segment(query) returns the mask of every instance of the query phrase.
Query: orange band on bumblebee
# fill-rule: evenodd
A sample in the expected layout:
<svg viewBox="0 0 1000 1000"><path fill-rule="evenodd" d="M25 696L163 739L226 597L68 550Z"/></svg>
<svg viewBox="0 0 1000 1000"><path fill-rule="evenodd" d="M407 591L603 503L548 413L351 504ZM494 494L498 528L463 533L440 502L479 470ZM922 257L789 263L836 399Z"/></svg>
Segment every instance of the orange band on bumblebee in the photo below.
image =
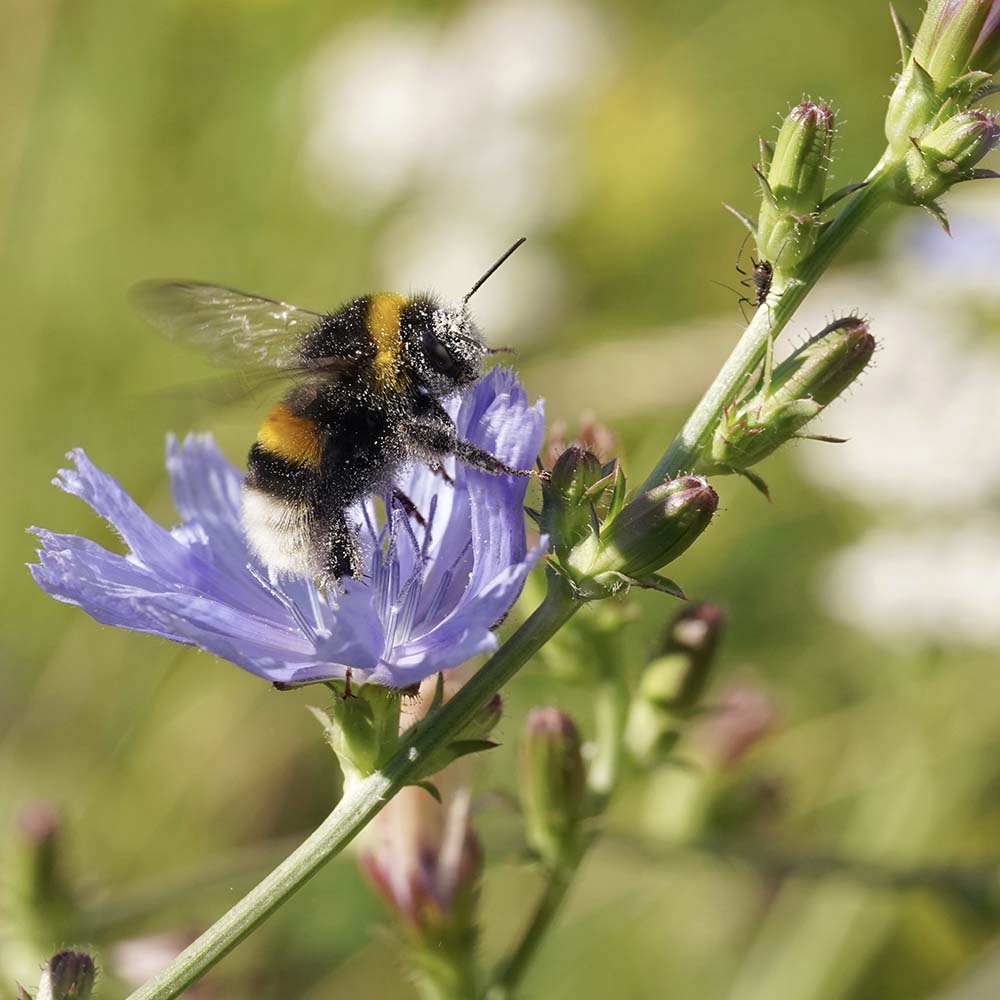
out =
<svg viewBox="0 0 1000 1000"><path fill-rule="evenodd" d="M318 468L322 463L324 436L319 426L310 419L292 414L284 403L277 403L267 414L258 432L257 441L267 451L295 464Z"/></svg>

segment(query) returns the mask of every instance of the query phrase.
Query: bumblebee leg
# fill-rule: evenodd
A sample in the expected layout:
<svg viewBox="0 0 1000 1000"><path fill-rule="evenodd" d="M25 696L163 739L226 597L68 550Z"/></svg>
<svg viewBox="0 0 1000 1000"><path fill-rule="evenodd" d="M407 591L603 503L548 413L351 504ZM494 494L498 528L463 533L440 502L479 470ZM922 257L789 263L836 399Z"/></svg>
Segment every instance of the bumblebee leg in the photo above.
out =
<svg viewBox="0 0 1000 1000"><path fill-rule="evenodd" d="M324 560L326 576L337 582L344 576L359 578L361 569L356 534L342 510L327 512L322 532L325 556Z"/></svg>
<svg viewBox="0 0 1000 1000"><path fill-rule="evenodd" d="M421 527L426 527L426 520L419 510L414 502L405 494L397 488L393 488L392 493L392 497L400 506L407 515L415 519Z"/></svg>
<svg viewBox="0 0 1000 1000"><path fill-rule="evenodd" d="M537 475L536 470L524 470L513 468L491 453L458 438L453 425L441 419L414 421L408 425L407 431L411 441L418 449L432 456L441 456L453 453L464 465L492 474L507 474L525 476Z"/></svg>
<svg viewBox="0 0 1000 1000"><path fill-rule="evenodd" d="M436 461L429 464L430 471L434 474L439 476L449 485L454 485L454 479L440 461Z"/></svg>
<svg viewBox="0 0 1000 1000"><path fill-rule="evenodd" d="M452 445L452 452L463 464L482 471L493 474L508 474L522 476L538 475L535 469L524 470L513 468L492 454L469 443L456 438Z"/></svg>

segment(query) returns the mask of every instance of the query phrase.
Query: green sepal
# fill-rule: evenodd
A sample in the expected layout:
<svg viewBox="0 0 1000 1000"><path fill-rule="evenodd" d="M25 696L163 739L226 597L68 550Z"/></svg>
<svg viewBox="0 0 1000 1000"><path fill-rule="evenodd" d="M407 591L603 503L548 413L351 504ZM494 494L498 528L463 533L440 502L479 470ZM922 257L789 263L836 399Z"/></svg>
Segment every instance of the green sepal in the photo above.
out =
<svg viewBox="0 0 1000 1000"><path fill-rule="evenodd" d="M758 166L762 172L766 172L770 167L773 160L774 152L774 143L767 140L759 135L758 140L759 159Z"/></svg>
<svg viewBox="0 0 1000 1000"><path fill-rule="evenodd" d="M739 209L724 202L723 207L729 212L747 229L751 236L756 237L756 222L751 216Z"/></svg>
<svg viewBox="0 0 1000 1000"><path fill-rule="evenodd" d="M831 194L823 201L819 207L819 213L824 212L835 205L844 198L853 193L864 188L868 185L869 181L863 181L846 185L840 188Z"/></svg>
<svg viewBox="0 0 1000 1000"><path fill-rule="evenodd" d="M753 165L752 169L757 176L762 199L766 206L776 211L778 210L778 204L775 196L767 177L758 165Z"/></svg>
<svg viewBox="0 0 1000 1000"><path fill-rule="evenodd" d="M434 800L440 804L443 802L442 796L437 786L428 780L424 780L411 783L416 787L418 787L426 791Z"/></svg>
<svg viewBox="0 0 1000 1000"><path fill-rule="evenodd" d="M621 511L624 506L627 493L627 482L623 471L620 466L617 469L606 519L606 523L613 521Z"/></svg>
<svg viewBox="0 0 1000 1000"><path fill-rule="evenodd" d="M642 589L655 590L683 600L688 600L687 595L677 583L659 574L650 574L642 578L632 577L620 572L608 574L620 580L623 586L628 588L635 587Z"/></svg>
<svg viewBox="0 0 1000 1000"><path fill-rule="evenodd" d="M890 4L890 12L900 48L901 58L904 64L909 58L912 50L913 42L913 34L896 9L894 4Z"/></svg>
<svg viewBox="0 0 1000 1000"><path fill-rule="evenodd" d="M964 107L975 97L980 90L992 80L993 74L985 71L979 71L973 70L958 78L946 89L945 94L948 98L954 100L959 106Z"/></svg>
<svg viewBox="0 0 1000 1000"><path fill-rule="evenodd" d="M949 219L946 211L940 203L934 201L921 205L941 227L946 234L950 237L952 236Z"/></svg>

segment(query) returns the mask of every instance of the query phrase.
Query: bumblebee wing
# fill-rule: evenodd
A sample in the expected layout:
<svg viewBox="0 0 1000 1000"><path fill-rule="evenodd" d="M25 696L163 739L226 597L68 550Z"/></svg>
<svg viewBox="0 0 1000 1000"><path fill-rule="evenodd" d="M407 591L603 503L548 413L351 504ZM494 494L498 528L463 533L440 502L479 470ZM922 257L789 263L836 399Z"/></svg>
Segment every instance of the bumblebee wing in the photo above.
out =
<svg viewBox="0 0 1000 1000"><path fill-rule="evenodd" d="M192 345L202 351L212 363L247 370L302 370L303 364L299 351L303 336L321 320L320 314L293 305L219 286L189 281L170 282L151 281L138 284L132 289L132 298L141 314L155 327L172 339ZM317 362L309 362L308 370L317 370ZM336 359L321 359L330 363Z"/></svg>

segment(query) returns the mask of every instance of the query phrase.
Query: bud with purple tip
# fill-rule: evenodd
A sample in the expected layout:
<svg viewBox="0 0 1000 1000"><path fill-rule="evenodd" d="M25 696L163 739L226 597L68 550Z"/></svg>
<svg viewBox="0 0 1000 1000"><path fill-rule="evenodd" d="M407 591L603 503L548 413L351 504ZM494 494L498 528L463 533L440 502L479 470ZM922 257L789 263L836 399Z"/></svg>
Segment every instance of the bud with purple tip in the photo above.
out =
<svg viewBox="0 0 1000 1000"><path fill-rule="evenodd" d="M573 861L581 847L582 824L587 804L585 775L579 734L571 718L555 707L537 708L528 715L522 740L520 792L527 840L532 849L549 869L557 870Z"/></svg>
<svg viewBox="0 0 1000 1000"><path fill-rule="evenodd" d="M766 458L782 445L796 436L828 405L857 380L870 363L876 344L865 321L857 317L846 317L831 324L796 350L770 373L765 369L753 389L726 409L716 429L708 452L699 464L698 469L709 474L731 472L745 473L748 468Z"/></svg>
<svg viewBox="0 0 1000 1000"><path fill-rule="evenodd" d="M835 114L827 104L805 101L793 108L786 117L773 150L765 143L761 143L762 161L757 171L761 181L762 201L756 232L758 250L762 259L769 261L775 268L790 271L811 251L820 230L819 214L823 205L835 131Z"/></svg>
<svg viewBox="0 0 1000 1000"><path fill-rule="evenodd" d="M96 975L96 968L90 956L83 952L67 950L58 953L51 958L47 964L41 978L35 1000L87 1000L91 995Z"/></svg>
<svg viewBox="0 0 1000 1000"><path fill-rule="evenodd" d="M656 763L672 750L679 736L683 724L697 709L711 676L724 623L723 613L716 604L702 603L687 606L672 619L667 628L660 652L643 670L629 716L626 732L626 742L633 759L642 764Z"/></svg>

